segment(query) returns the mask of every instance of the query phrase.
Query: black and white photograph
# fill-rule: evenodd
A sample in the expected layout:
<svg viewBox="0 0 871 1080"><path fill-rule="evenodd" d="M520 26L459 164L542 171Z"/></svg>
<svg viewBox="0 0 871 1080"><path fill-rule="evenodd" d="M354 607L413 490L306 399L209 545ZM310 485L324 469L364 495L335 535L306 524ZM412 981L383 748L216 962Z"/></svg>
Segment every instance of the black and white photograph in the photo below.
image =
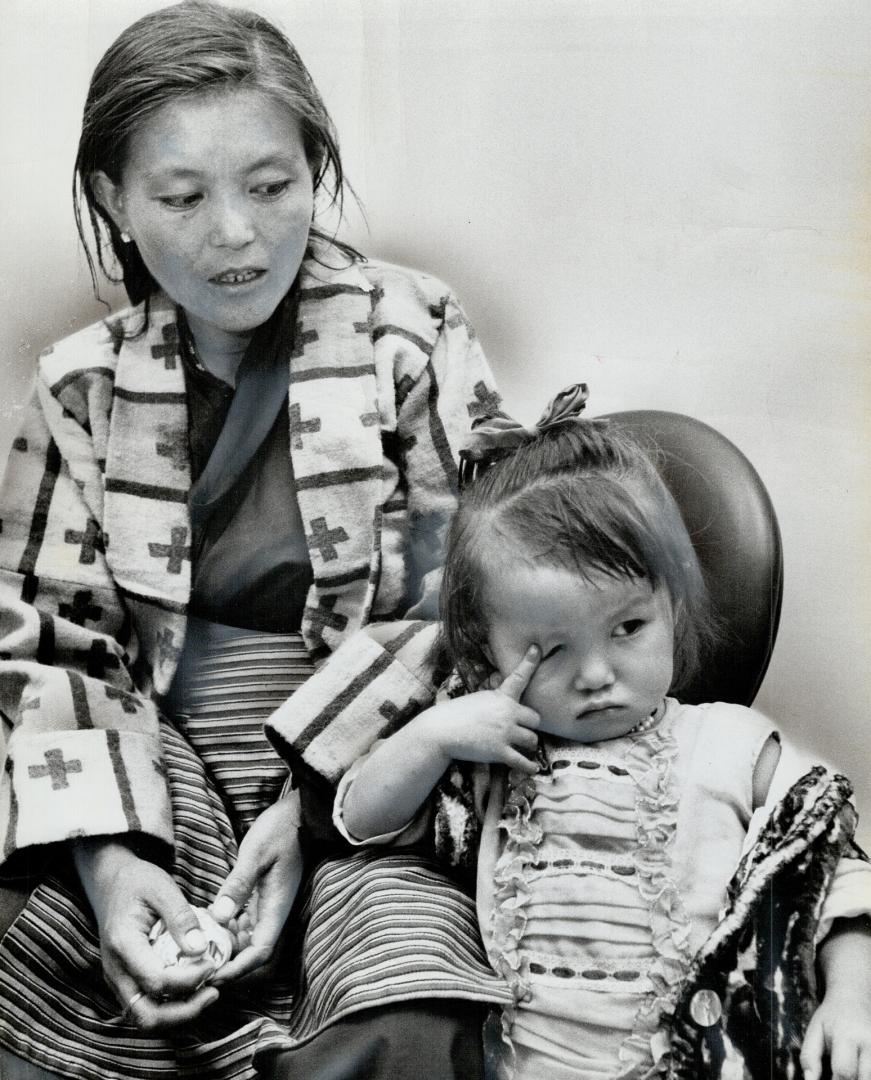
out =
<svg viewBox="0 0 871 1080"><path fill-rule="evenodd" d="M0 1080L871 1080L871 435L871 7L854 0L96 0L0 0L0 753Z"/></svg>

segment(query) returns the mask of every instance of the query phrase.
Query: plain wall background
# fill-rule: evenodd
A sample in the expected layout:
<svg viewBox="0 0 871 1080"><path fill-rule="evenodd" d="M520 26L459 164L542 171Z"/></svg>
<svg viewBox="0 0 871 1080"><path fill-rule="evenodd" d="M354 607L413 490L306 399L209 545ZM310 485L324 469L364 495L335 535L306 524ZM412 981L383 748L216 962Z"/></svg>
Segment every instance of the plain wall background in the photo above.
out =
<svg viewBox="0 0 871 1080"><path fill-rule="evenodd" d="M339 127L347 171L368 213L368 231L351 204L346 236L369 254L429 270L454 284L474 321L512 412L532 421L553 391L581 379L591 384L591 413L644 406L687 412L717 427L741 447L761 472L779 513L786 555L786 593L779 641L758 704L800 743L842 764L857 783L866 844L871 838L871 760L868 731L871 642L869 439L871 315L871 6L860 0L515 0L257 0L249 4L281 23L305 57ZM0 360L3 382L0 451L5 459L39 348L101 315L77 247L69 201L70 175L87 81L98 56L125 25L162 4L148 0L0 0Z"/></svg>

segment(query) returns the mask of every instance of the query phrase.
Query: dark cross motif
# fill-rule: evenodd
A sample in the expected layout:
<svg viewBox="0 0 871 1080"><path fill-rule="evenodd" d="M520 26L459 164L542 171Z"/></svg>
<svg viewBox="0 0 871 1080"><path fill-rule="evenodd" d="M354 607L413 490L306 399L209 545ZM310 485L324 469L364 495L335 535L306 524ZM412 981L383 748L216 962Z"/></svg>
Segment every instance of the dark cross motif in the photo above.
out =
<svg viewBox="0 0 871 1080"><path fill-rule="evenodd" d="M328 627L341 632L347 627L348 618L334 611L338 598L335 594L320 599L318 608L306 607L306 613L312 635L321 638L324 629Z"/></svg>
<svg viewBox="0 0 871 1080"><path fill-rule="evenodd" d="M115 355L119 355L125 339L125 332L123 322L119 319L109 321L105 324L111 339L113 351Z"/></svg>
<svg viewBox="0 0 871 1080"><path fill-rule="evenodd" d="M306 536L306 541L309 547L317 549L323 561L332 561L338 558L338 553L334 543L346 541L350 539L343 527L339 526L328 530L325 517L319 517L310 521L312 532Z"/></svg>
<svg viewBox="0 0 871 1080"><path fill-rule="evenodd" d="M468 415L473 418L493 413L498 410L502 400L497 392L488 388L482 380L474 385L475 401L467 405Z"/></svg>
<svg viewBox="0 0 871 1080"><path fill-rule="evenodd" d="M384 289L378 285L374 285L370 291L370 300L371 310L374 311L385 295Z"/></svg>
<svg viewBox="0 0 871 1080"><path fill-rule="evenodd" d="M120 660L115 654L109 652L107 644L104 639L99 638L94 640L88 652L87 659L87 674L92 678L104 679L107 669L117 670L120 666Z"/></svg>
<svg viewBox="0 0 871 1080"><path fill-rule="evenodd" d="M181 650L174 643L174 637L172 631L165 627L157 636L155 640L155 644L158 650L159 660L161 664L175 660L180 654Z"/></svg>
<svg viewBox="0 0 871 1080"><path fill-rule="evenodd" d="M400 411L408 395L415 383L414 378L405 373L396 384L395 391L395 395L397 411Z"/></svg>
<svg viewBox="0 0 871 1080"><path fill-rule="evenodd" d="M14 439L12 446L13 450L21 452L28 452L28 439L22 436Z"/></svg>
<svg viewBox="0 0 871 1080"><path fill-rule="evenodd" d="M361 414L359 418L363 427L370 427L376 425L379 420L379 415L377 411L371 411Z"/></svg>
<svg viewBox="0 0 871 1080"><path fill-rule="evenodd" d="M77 544L81 545L78 562L82 564L94 564L97 552L105 553L105 547L99 526L93 519L88 519L84 532L70 529L65 531L65 542L69 544Z"/></svg>
<svg viewBox="0 0 871 1080"><path fill-rule="evenodd" d="M301 320L297 324L294 337L294 345L293 350L290 354L290 359L297 359L302 357L306 345L311 343L317 341L319 336L317 330L303 330Z"/></svg>
<svg viewBox="0 0 871 1080"><path fill-rule="evenodd" d="M79 590L74 593L72 603L60 603L58 610L59 616L77 625L84 626L87 621L98 622L102 615L103 608L92 603L93 594L91 590Z"/></svg>
<svg viewBox="0 0 871 1080"><path fill-rule="evenodd" d="M388 721L388 730L391 732L395 731L401 727L419 711L419 707L414 701L401 710L390 700L383 702L379 709L379 713Z"/></svg>
<svg viewBox="0 0 871 1080"><path fill-rule="evenodd" d="M289 410L289 424L290 444L293 449L303 449L302 435L308 433L314 433L321 430L321 420L316 417L305 421L301 420L301 406L297 404L292 404Z"/></svg>
<svg viewBox="0 0 871 1080"><path fill-rule="evenodd" d="M184 429L176 429L161 425L159 430L162 441L158 441L155 445L157 455L169 459L174 469L179 470L185 470L188 459L188 432Z"/></svg>
<svg viewBox="0 0 871 1080"><path fill-rule="evenodd" d="M179 343L177 325L173 322L165 324L162 328L163 344L151 346L151 355L156 359L163 359L165 370L175 370L177 366L178 347Z"/></svg>
<svg viewBox="0 0 871 1080"><path fill-rule="evenodd" d="M108 699L115 700L120 702L124 713L129 714L135 714L139 709L138 703L133 695L127 692L118 689L112 686L107 685L105 688L105 694Z"/></svg>
<svg viewBox="0 0 871 1080"><path fill-rule="evenodd" d="M55 748L45 751L44 756L47 764L36 766L29 766L28 771L30 778L37 779L50 776L52 791L70 787L66 776L71 773L82 773L81 761L77 759L64 760L62 749Z"/></svg>
<svg viewBox="0 0 871 1080"><path fill-rule="evenodd" d="M171 528L171 544L148 543L149 554L154 558L168 558L167 573L180 574L183 561L191 559L191 548L184 543L188 532L187 527L181 526Z"/></svg>

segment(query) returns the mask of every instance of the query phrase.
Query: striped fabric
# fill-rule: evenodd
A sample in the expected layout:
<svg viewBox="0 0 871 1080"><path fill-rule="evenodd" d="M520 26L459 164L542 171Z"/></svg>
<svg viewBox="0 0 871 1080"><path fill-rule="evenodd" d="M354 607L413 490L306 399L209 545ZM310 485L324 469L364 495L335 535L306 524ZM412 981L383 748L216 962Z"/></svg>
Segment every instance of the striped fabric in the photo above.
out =
<svg viewBox="0 0 871 1080"><path fill-rule="evenodd" d="M233 807L237 832L243 833L264 808L276 800L288 776L288 769L263 736L263 720L301 686L313 672L313 665L300 634L257 634L190 619L188 644L174 680L173 709L175 723Z"/></svg>
<svg viewBox="0 0 871 1080"><path fill-rule="evenodd" d="M106 1080L182 1077L239 1080L254 1076L253 1055L263 1048L288 1048L314 1035L330 1022L366 1007L417 998L507 1000L507 991L487 965L479 942L474 904L433 865L409 853L381 857L366 853L320 866L310 881L301 921L312 919L302 938L302 981L306 990L294 1014L290 990L299 968L287 969L285 982L270 980L268 994L258 998L249 986L241 997L226 987L218 1004L175 1040L148 1036L119 1019L120 1007L102 980L98 942L87 905L71 878L55 875L43 881L4 939L0 967L0 1042L12 1052L62 1076ZM170 789L176 842L174 875L191 903L205 906L213 900L236 855L236 836L281 790L288 771L262 735L263 719L304 681L313 668L300 636L241 633L231 637L201 637L181 662L175 724L161 720L163 762Z"/></svg>
<svg viewBox="0 0 871 1080"><path fill-rule="evenodd" d="M294 1038L305 1038L321 1027L324 1017L336 1018L393 1000L431 998L488 1000L505 1004L511 1000L509 988L487 968L479 938L474 904L447 879L435 863L407 851L385 855L368 851L320 865L313 876L302 920L308 922L304 950L302 999L291 1029Z"/></svg>

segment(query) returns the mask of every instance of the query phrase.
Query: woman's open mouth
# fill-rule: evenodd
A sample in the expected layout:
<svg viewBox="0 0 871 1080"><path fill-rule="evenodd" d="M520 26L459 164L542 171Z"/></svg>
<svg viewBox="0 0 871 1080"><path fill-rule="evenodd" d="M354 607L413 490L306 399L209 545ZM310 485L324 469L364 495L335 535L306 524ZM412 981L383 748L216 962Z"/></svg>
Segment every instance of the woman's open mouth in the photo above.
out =
<svg viewBox="0 0 871 1080"><path fill-rule="evenodd" d="M243 286L257 280L265 274L266 270L258 268L245 268L228 270L214 276L209 279L211 283L221 286Z"/></svg>

